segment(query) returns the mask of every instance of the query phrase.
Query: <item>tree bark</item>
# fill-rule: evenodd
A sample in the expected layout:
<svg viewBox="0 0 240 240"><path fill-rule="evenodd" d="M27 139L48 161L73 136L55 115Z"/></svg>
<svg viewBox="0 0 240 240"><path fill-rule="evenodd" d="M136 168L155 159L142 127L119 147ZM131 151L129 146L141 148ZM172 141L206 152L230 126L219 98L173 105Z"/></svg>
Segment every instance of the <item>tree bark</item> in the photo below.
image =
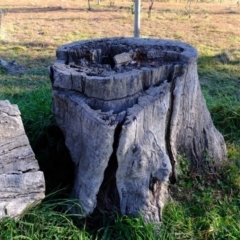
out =
<svg viewBox="0 0 240 240"><path fill-rule="evenodd" d="M16 105L12 105L7 101L0 101L0 218L7 216L16 217L20 214L30 205L40 201L46 196L44 195L45 189L45 183L43 173L39 169L38 163L31 148L27 137L25 133L18 108Z"/></svg>
<svg viewBox="0 0 240 240"><path fill-rule="evenodd" d="M88 10L91 10L91 7L90 0L88 0Z"/></svg>
<svg viewBox="0 0 240 240"><path fill-rule="evenodd" d="M148 14L148 18L151 18L152 10L153 8L154 0L149 0Z"/></svg>
<svg viewBox="0 0 240 240"><path fill-rule="evenodd" d="M181 42L147 39L123 38L106 39L82 41L62 46L57 51L57 60L50 69L50 76L53 87L53 112L57 122L65 135L66 143L76 167L76 178L73 190L73 196L78 198L83 210L83 216L91 213L97 205L107 209L119 208L121 213L134 216L142 214L147 221L157 222L161 220L161 214L164 203L168 198L167 184L177 182L177 172L176 168L179 154L183 155L189 159L190 166L200 172L211 171L211 167L226 159L226 147L223 137L214 127L199 85L197 70L197 51L192 47ZM127 61L130 53L133 60Z"/></svg>

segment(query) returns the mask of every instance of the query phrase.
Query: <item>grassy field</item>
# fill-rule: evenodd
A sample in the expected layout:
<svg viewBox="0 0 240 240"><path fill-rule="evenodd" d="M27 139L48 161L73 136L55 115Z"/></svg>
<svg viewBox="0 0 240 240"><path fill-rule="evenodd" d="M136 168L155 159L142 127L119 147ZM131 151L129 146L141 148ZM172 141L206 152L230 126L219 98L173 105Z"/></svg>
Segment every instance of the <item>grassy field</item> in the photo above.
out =
<svg viewBox="0 0 240 240"><path fill-rule="evenodd" d="M188 169L186 159L181 159L180 181L177 185L171 186L170 190L173 194L173 201L167 204L163 212L164 221L157 226L144 223L141 218L134 219L116 214L108 215L99 209L99 216L92 216L81 221L64 210L69 200L63 199L68 190L49 196L43 203L28 211L18 220L5 219L0 222L0 239L135 239L240 239L240 26L240 7L236 1L218 1L206 3L199 3L193 2L190 9L185 1L155 2L151 18L147 16L148 1L142 1L141 37L174 39L186 42L197 48L199 52L198 69L201 86L215 125L224 135L228 149L229 163L222 166L216 175L193 177ZM25 68L24 74L16 75L7 74L5 70L0 68L0 99L8 99L19 106L26 131L41 168L44 172L47 183L47 195L58 189L71 185L73 167L70 162L70 158L65 146L62 134L54 124L54 120L51 111L51 87L47 71L47 67L52 64L55 59L56 48L62 44L83 39L119 36L133 36L133 15L131 10L132 0L115 0L111 7L109 0L102 0L100 5L96 5L96 1L90 1L92 9L88 10L87 0L5 0L0 2L0 7L3 11L0 33L0 58L9 61L14 60Z"/></svg>

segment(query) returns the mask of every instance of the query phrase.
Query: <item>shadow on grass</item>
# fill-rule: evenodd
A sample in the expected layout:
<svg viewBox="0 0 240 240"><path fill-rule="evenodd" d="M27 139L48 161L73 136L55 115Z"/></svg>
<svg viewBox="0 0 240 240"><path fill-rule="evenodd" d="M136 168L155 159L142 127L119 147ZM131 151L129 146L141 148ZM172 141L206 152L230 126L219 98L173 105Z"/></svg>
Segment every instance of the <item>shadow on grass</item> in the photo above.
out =
<svg viewBox="0 0 240 240"><path fill-rule="evenodd" d="M214 123L217 128L223 135L226 141L235 142L239 142L240 136L240 67L240 53L239 49L230 49L213 56L205 56L199 57L198 64L198 68L200 77L200 81L201 87Z"/></svg>
<svg viewBox="0 0 240 240"><path fill-rule="evenodd" d="M71 9L65 9L60 6L52 7L27 7L26 5L26 8L20 7L21 8L16 8L16 6L12 6L12 8L3 8L6 13L31 13L35 12L36 13L42 12L46 12L61 11L72 10L79 11L84 9L79 9L75 8Z"/></svg>
<svg viewBox="0 0 240 240"><path fill-rule="evenodd" d="M79 12L83 11L94 12L106 12L125 11L132 12L131 7L135 4L130 2L129 1L129 6L124 6L112 5L114 6L106 5L92 5L90 10L88 7L86 2L86 7L65 7L59 6L37 7L30 7L26 5L25 7L19 7L16 5L8 5L8 8L4 5L0 5L0 6L4 12L9 13L29 13L50 12L65 12L69 11L74 12L72 11ZM190 12L191 15L201 15L205 14L216 15L222 14L220 15L228 15L239 14L240 12L237 8L234 10L231 9L227 10L222 10L215 12L211 12L211 10L205 11L201 11L193 9ZM178 10L178 15L187 15L190 13L185 9L187 9L187 5L186 4L186 8L181 10L177 9L171 9L167 8L165 9L154 7L154 11L158 14L165 14L166 12L171 13L176 13L176 10ZM147 13L147 8L143 10Z"/></svg>
<svg viewBox="0 0 240 240"><path fill-rule="evenodd" d="M107 7L106 5L106 8L94 8L88 9L87 5L85 8L73 8L57 6L55 7L30 7L26 6L26 8L21 7L17 8L16 6L12 6L11 8L7 8L4 6L2 6L2 10L3 9L5 13L31 13L50 12L65 12L69 11L74 12L72 11L79 12L83 11L96 12L112 12L119 8L119 7ZM120 7L121 8L119 9L124 9L126 7ZM127 7L126 8L129 12L129 8Z"/></svg>
<svg viewBox="0 0 240 240"><path fill-rule="evenodd" d="M240 49L236 49L232 48L233 49L228 49L221 52L213 56L200 56L198 61L200 64L202 63L206 65L207 64L212 64L208 67L210 67L214 69L214 64L232 65L239 65L240 63Z"/></svg>
<svg viewBox="0 0 240 240"><path fill-rule="evenodd" d="M13 43L9 41L1 40L1 45L6 46L12 46L8 48L10 49L13 48L17 46L30 47L28 48L35 47L48 48L52 47L56 47L59 45L52 43L50 44L46 42L35 41L33 42L23 42Z"/></svg>
<svg viewBox="0 0 240 240"><path fill-rule="evenodd" d="M52 124L45 127L41 134L34 144L33 149L40 166L40 170L44 172L45 179L46 183L46 194L49 194L59 189L64 189L63 194L70 194L73 186L74 176L74 164L72 160L69 152L65 145L65 140L63 134L56 124Z"/></svg>

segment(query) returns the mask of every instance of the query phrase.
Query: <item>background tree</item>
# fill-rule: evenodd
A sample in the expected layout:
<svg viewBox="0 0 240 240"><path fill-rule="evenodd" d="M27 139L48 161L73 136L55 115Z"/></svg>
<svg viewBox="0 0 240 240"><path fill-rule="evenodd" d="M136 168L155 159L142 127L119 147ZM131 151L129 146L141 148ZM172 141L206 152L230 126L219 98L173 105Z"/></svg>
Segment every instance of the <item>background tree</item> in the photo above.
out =
<svg viewBox="0 0 240 240"><path fill-rule="evenodd" d="M4 11L0 9L0 31L1 33L2 21L4 15Z"/></svg>
<svg viewBox="0 0 240 240"><path fill-rule="evenodd" d="M88 10L91 10L90 0L88 0Z"/></svg>
<svg viewBox="0 0 240 240"><path fill-rule="evenodd" d="M149 4L148 13L148 18L152 17L151 16L153 6L154 2L154 0L148 0Z"/></svg>

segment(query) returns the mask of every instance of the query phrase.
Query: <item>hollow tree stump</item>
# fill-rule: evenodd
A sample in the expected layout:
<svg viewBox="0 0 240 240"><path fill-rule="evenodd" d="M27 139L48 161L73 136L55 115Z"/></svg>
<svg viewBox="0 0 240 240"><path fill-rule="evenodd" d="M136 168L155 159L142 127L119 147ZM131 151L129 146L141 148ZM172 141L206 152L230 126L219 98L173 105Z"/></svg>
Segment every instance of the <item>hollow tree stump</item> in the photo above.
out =
<svg viewBox="0 0 240 240"><path fill-rule="evenodd" d="M81 41L61 46L57 51L57 59L50 69L50 77L52 82L53 110L57 123L65 135L66 143L76 167L76 177L72 195L78 199L83 209L84 215L92 213L97 204L106 209L120 208L121 214L134 215L142 214L147 221L157 222L161 220L161 213L164 203L168 196L167 186L169 182L175 183L177 179L176 165L179 153L189 159L190 167L202 172L207 168L211 170L211 159L216 164L226 159L226 149L223 137L214 127L199 85L197 70L197 50L186 44L174 41L126 38L109 38L107 39Z"/></svg>

